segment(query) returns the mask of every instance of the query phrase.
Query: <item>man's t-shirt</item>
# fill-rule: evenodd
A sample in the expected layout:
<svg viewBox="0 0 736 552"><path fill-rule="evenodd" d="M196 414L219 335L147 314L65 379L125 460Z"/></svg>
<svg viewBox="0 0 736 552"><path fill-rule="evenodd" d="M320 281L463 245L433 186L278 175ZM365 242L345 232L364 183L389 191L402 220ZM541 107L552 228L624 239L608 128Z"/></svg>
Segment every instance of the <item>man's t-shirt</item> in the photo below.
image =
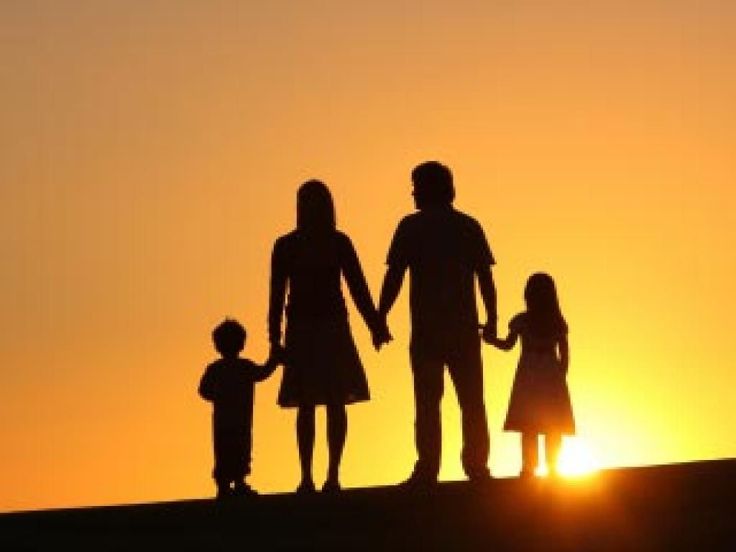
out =
<svg viewBox="0 0 736 552"><path fill-rule="evenodd" d="M410 273L410 304L412 327L412 347L432 347L436 345L456 343L460 339L478 335L478 316L475 298L475 273L479 269L496 263L481 227L475 219L450 207L424 209L405 217L398 226L389 249L387 264L392 267L402 269L408 268Z"/></svg>

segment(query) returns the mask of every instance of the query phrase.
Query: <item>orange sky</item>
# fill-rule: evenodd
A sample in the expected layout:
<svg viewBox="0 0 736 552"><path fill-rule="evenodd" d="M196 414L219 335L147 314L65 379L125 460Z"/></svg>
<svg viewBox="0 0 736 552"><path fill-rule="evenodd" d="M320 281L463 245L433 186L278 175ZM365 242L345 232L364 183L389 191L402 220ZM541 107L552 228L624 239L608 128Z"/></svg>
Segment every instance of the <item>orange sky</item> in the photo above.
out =
<svg viewBox="0 0 736 552"><path fill-rule="evenodd" d="M209 407L195 395L202 368L213 358L208 332L227 314L239 318L251 332L245 355L261 361L266 353L267 270L272 241L294 226L295 188L309 177L323 178L334 192L340 227L353 238L374 293L378 292L388 243L399 218L411 210L409 171L419 161L439 158L455 171L458 208L474 215L485 227L495 254L501 328L522 306L522 288L529 273L545 269L556 278L570 333L572 357L569 379L580 437L602 465L624 465L734 456L733 283L736 279L736 239L733 152L736 148L736 7L722 1L530 2L410 2L241 2L52 0L5 3L0 8L0 253L3 259L0 292L2 380L0 387L0 510L206 496L212 494ZM342 481L348 486L394 483L409 474L413 460L413 406L407 349L408 311L405 291L389 318L396 340L379 355L371 350L366 330L353 312L352 320L374 399L352 408ZM292 490L299 476L292 413L275 406L279 374L257 389L253 485L264 492ZM509 476L519 469L518 439L500 432L518 351L507 354L485 347L487 405L492 434L491 470ZM447 389L442 478L461 478L457 409ZM325 466L323 419L320 414L316 468L318 485Z"/></svg>

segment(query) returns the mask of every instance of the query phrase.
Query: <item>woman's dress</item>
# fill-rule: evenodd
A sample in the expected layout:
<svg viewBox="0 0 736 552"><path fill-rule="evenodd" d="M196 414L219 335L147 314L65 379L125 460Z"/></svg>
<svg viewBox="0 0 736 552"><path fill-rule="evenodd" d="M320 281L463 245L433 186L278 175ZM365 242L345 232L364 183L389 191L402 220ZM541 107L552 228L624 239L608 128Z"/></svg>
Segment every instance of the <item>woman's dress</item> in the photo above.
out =
<svg viewBox="0 0 736 552"><path fill-rule="evenodd" d="M341 276L344 276L356 305L369 326L376 317L375 308L354 248L349 238L338 230L312 233L296 230L276 240L273 252L271 272L271 296L269 318L269 332L272 343L280 343L282 314L286 300L286 324L284 344L286 351L286 360L277 403L283 407L326 405L341 405L368 400L370 396L365 373L350 330L347 311L341 288Z"/></svg>

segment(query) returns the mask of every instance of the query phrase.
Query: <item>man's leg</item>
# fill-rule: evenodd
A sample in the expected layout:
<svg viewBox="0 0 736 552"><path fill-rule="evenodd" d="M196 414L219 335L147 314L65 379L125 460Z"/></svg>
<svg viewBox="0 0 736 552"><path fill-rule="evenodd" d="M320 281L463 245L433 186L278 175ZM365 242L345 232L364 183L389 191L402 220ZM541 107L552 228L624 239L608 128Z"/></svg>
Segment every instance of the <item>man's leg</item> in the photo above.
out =
<svg viewBox="0 0 736 552"><path fill-rule="evenodd" d="M415 441L418 458L411 479L428 482L436 482L440 467L441 445L441 420L440 405L443 392L443 379L444 363L440 359L412 351L411 356L415 402Z"/></svg>
<svg viewBox="0 0 736 552"><path fill-rule="evenodd" d="M484 398L482 363L479 342L470 341L468 346L454 354L448 363L449 372L456 390L459 405L461 409L463 438L462 461L464 469L469 478L478 480L488 478L490 474L487 465L489 453L489 435Z"/></svg>

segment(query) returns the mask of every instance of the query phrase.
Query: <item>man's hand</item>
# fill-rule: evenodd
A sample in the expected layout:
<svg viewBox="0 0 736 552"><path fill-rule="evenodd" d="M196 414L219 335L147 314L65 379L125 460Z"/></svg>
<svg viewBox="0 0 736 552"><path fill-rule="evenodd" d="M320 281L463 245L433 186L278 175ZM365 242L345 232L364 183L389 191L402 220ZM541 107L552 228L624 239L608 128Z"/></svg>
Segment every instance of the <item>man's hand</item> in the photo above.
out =
<svg viewBox="0 0 736 552"><path fill-rule="evenodd" d="M497 340L497 324L495 320L493 321L489 320L483 327L482 333L481 335L483 340L487 343L493 345Z"/></svg>

